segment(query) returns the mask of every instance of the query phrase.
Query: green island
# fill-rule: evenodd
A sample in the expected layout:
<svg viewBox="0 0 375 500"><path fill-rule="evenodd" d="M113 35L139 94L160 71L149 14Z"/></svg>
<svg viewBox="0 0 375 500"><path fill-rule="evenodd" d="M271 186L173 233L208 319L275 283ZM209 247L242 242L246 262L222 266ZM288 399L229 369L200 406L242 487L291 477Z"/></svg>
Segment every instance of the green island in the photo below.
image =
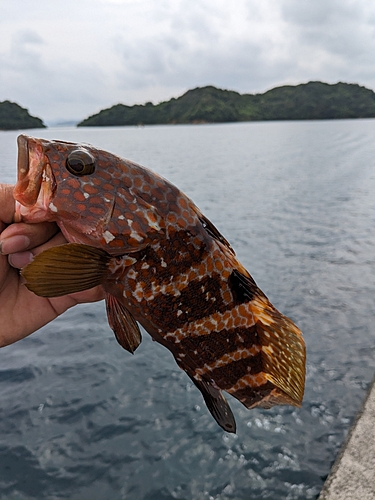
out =
<svg viewBox="0 0 375 500"><path fill-rule="evenodd" d="M150 102L140 105L129 106L122 104L115 105L83 120L76 126L110 126L133 125L210 123L271 120L303 120L357 118L375 118L375 93L371 90L357 84L340 83L334 84L313 81L308 83L294 86L288 85L274 88L262 94L243 94L233 91L219 89L213 86L191 89L181 96L155 105Z"/></svg>
<svg viewBox="0 0 375 500"><path fill-rule="evenodd" d="M27 109L23 108L16 103L6 100L0 103L0 130L13 130L35 128L46 128L46 127L41 119L30 115Z"/></svg>

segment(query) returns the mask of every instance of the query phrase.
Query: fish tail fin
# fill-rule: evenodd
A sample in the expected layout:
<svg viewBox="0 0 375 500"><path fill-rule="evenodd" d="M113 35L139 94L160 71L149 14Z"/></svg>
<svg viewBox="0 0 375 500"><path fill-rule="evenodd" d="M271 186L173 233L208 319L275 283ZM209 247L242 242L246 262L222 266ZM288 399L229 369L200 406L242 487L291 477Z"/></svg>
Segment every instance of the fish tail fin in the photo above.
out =
<svg viewBox="0 0 375 500"><path fill-rule="evenodd" d="M304 392L305 377L306 350L302 334L293 321L276 310L245 269L239 266L233 272L230 278L230 286L236 300L245 306L251 318L251 330L254 337L254 342L258 345L261 370L254 367L255 373L251 372L245 376L241 381L228 391L249 408L256 406L267 408L279 404L289 404L297 407L301 406Z"/></svg>
<svg viewBox="0 0 375 500"><path fill-rule="evenodd" d="M274 394L275 400L273 404L289 404L299 407L301 406L304 392L305 378L306 349L302 333L291 319L283 315L276 309L272 305L265 296L260 295L253 298L250 304L251 309L257 321L257 332L261 344L263 364L267 379L274 384L277 389ZM276 401L279 397L280 402ZM285 402L281 402L284 398Z"/></svg>

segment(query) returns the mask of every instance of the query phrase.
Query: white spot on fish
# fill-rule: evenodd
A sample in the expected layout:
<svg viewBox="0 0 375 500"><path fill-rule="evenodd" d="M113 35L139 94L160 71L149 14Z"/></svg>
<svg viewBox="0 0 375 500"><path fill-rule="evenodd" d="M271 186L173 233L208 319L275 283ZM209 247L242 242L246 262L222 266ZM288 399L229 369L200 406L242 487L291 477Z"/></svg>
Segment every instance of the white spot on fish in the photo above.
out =
<svg viewBox="0 0 375 500"><path fill-rule="evenodd" d="M133 221L130 219L126 219L128 223L131 230L130 237L131 238L135 239L137 241L143 241L143 239L141 235L132 229L132 227Z"/></svg>
<svg viewBox="0 0 375 500"><path fill-rule="evenodd" d="M150 227L158 231L160 230L160 228L159 224L155 221L151 220L148 213L146 211L145 216Z"/></svg>
<svg viewBox="0 0 375 500"><path fill-rule="evenodd" d="M137 232L132 230L130 234L130 237L134 239L139 242L143 241L144 238L137 233Z"/></svg>
<svg viewBox="0 0 375 500"><path fill-rule="evenodd" d="M269 355L273 355L274 352L272 346L270 345L266 346L262 346L262 348L261 348L264 353Z"/></svg>
<svg viewBox="0 0 375 500"><path fill-rule="evenodd" d="M161 261L161 266L165 268L167 267L167 264L164 260L162 256Z"/></svg>
<svg viewBox="0 0 375 500"><path fill-rule="evenodd" d="M90 193L84 192L83 194L86 200L87 199L88 199L90 195L88 194Z"/></svg>
<svg viewBox="0 0 375 500"><path fill-rule="evenodd" d="M182 310L178 310L177 313L177 317L178 317L183 313Z"/></svg>
<svg viewBox="0 0 375 500"><path fill-rule="evenodd" d="M130 237L134 239L139 242L143 241L144 238L137 232L132 229L130 235ZM133 221L129 219L127 219L128 224L131 229L132 227Z"/></svg>
<svg viewBox="0 0 375 500"><path fill-rule="evenodd" d="M106 230L103 234L104 240L105 238L106 243L108 243L114 239L115 239L115 237L111 232L107 231Z"/></svg>
<svg viewBox="0 0 375 500"><path fill-rule="evenodd" d="M127 275L128 277L129 278L135 280L137 279L138 274L134 269L130 269Z"/></svg>
<svg viewBox="0 0 375 500"><path fill-rule="evenodd" d="M49 178L48 176L45 171L46 170L43 170L42 175L42 181L45 182L50 180L50 176Z"/></svg>
<svg viewBox="0 0 375 500"><path fill-rule="evenodd" d="M142 285L138 282L136 285L136 287L133 293L133 295L139 303L140 302L141 302L143 298L143 289Z"/></svg>
<svg viewBox="0 0 375 500"><path fill-rule="evenodd" d="M51 211L56 213L58 210L57 208L53 203L52 201L49 205L49 207Z"/></svg>
<svg viewBox="0 0 375 500"><path fill-rule="evenodd" d="M117 219L123 220L126 218L122 215L121 215L117 217L119 218Z"/></svg>
<svg viewBox="0 0 375 500"><path fill-rule="evenodd" d="M141 267L141 269L147 269L151 266L146 262L144 262Z"/></svg>

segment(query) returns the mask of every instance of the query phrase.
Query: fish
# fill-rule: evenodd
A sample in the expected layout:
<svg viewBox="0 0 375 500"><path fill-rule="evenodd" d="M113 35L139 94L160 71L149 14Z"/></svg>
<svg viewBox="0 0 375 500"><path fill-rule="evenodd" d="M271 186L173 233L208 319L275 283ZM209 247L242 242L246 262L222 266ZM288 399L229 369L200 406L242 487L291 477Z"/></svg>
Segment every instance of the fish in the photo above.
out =
<svg viewBox="0 0 375 500"><path fill-rule="evenodd" d="M14 190L15 220L30 223L48 221L57 223L68 243L47 249L35 257L21 272L27 288L39 296L56 297L89 289L100 284L104 289L108 322L119 344L133 354L142 340L139 325L155 340L171 352L176 362L200 391L210 413L222 429L230 433L236 433L236 419L223 392L237 399L248 409L259 407L267 409L275 405L301 406L305 383L306 348L301 331L293 322L274 307L238 259L231 245L209 219L205 217L193 201L168 180L140 165L90 145L19 135L18 140L18 175Z"/></svg>

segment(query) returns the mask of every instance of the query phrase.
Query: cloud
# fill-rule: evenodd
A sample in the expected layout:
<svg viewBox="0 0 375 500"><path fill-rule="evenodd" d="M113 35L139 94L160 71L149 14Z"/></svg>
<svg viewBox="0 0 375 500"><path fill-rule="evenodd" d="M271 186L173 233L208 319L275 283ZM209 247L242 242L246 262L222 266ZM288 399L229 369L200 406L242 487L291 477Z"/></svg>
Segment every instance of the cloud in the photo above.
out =
<svg viewBox="0 0 375 500"><path fill-rule="evenodd" d="M314 2L291 0L284 3L282 9L283 18L291 28L293 36L299 47L297 52L298 62L302 59L303 53L308 57L307 61L317 71L331 75L337 74L340 78L350 75L349 79L355 79L366 73L372 74L372 87L374 83L374 70L369 68L373 65L373 55L375 48L375 4L371 1L332 0L328 2L321 0Z"/></svg>
<svg viewBox="0 0 375 500"><path fill-rule="evenodd" d="M236 88L249 91L255 88L260 89L271 75L280 75L280 71L286 74L291 66L283 52L282 33L277 29L277 22L274 26L267 21L258 10L247 12L246 2L238 2L235 12L223 10L219 11L204 9L202 3L189 8L190 2L179 2L179 9L169 26L163 30L159 30L157 34L144 32L134 41L124 37L118 39L116 48L122 61L118 76L125 88L137 87L148 88L157 82L162 85L173 87L178 86L189 87L211 83L221 86Z"/></svg>
<svg viewBox="0 0 375 500"><path fill-rule="evenodd" d="M295 84L312 80L357 82L375 89L375 67L373 63L375 48L375 5L372 0L261 0L236 0L235 7L226 0L114 0L19 0L19 2L0 2L0 26L2 37L0 52L0 100L7 99L15 100L46 120L75 118L79 119L118 102L131 103L151 101L156 102L180 95L189 88L210 84L243 92L262 92L276 85Z"/></svg>
<svg viewBox="0 0 375 500"><path fill-rule="evenodd" d="M53 118L54 114L58 109L56 116L76 118L77 114L76 108L84 102L93 107L97 102L97 98L105 84L105 74L91 62L83 65L70 61L68 57L60 57L57 65L51 65L44 55L44 47L46 43L39 34L30 30L15 33L13 37L11 47L8 53L0 54L0 86L3 90L3 99L14 100L29 108L32 113L37 114L43 118Z"/></svg>

